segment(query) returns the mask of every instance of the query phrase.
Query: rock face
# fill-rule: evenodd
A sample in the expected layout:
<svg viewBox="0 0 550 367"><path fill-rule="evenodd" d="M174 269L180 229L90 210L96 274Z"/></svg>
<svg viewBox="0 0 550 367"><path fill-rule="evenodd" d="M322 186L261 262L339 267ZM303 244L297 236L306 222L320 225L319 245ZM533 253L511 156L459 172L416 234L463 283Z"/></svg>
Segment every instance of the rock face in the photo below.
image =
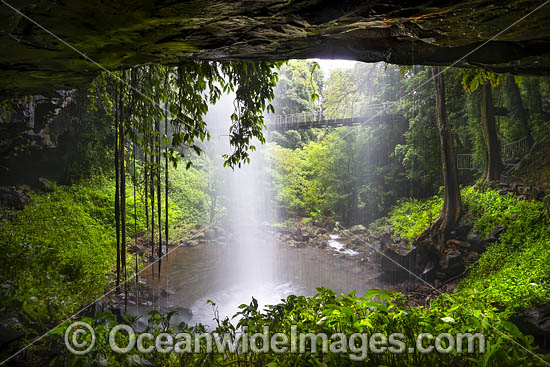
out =
<svg viewBox="0 0 550 367"><path fill-rule="evenodd" d="M34 95L15 99L11 101L13 109L7 109L0 105L0 166L4 167L2 172L10 171L10 175L0 174L0 185L12 185L22 183L35 184L37 176L51 174L61 170L52 170L51 164L47 164L47 159L53 159L62 167L60 153L65 149L75 150L73 146L67 142L66 138L70 136L74 126L68 118L60 118L60 114L64 109L72 104L74 91L59 91L52 91L47 95ZM53 150L59 147L57 157ZM39 151L40 153L32 154Z"/></svg>
<svg viewBox="0 0 550 367"><path fill-rule="evenodd" d="M26 204L30 202L30 198L27 193L25 187L5 186L0 186L0 203L8 208L13 209L23 209Z"/></svg>
<svg viewBox="0 0 550 367"><path fill-rule="evenodd" d="M550 335L550 304L546 304L537 307L533 307L516 314L512 316L512 320L519 328L524 333L529 334L534 336L536 344L542 347L548 347L550 343L548 339Z"/></svg>
<svg viewBox="0 0 550 367"><path fill-rule="evenodd" d="M0 46L5 51L0 54L0 91L4 94L34 94L55 89L69 89L83 85L101 69L91 59L109 69L151 62L174 62L191 58L215 60L273 60L316 57L353 59L370 62L383 61L399 64L433 64L448 65L460 59L457 65L464 67L487 66L493 71L550 74L550 6L543 7L475 52L461 58L539 6L542 2L533 0L504 1L465 0L435 4L429 1L400 1L312 0L295 1L263 0L221 1L217 0L177 2L164 0L152 2L143 0L107 2L96 0L25 0L0 4L0 16L3 21L0 33ZM62 43L60 38L85 55L88 59ZM58 40L39 26L57 35Z"/></svg>

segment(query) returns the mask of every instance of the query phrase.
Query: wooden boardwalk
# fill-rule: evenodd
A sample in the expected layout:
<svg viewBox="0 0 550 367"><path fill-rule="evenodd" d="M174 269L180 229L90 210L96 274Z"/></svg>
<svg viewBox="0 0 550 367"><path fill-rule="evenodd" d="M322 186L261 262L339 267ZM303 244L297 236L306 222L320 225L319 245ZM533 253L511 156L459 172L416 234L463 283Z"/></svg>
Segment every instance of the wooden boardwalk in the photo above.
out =
<svg viewBox="0 0 550 367"><path fill-rule="evenodd" d="M360 115L353 114L353 110L349 111L342 111L335 113L328 114L320 111L311 111L293 114L268 115L265 119L266 125L268 130L276 131L297 130L313 128L320 128L346 126L372 125L388 123L404 122L404 117L387 107L387 104L377 104L367 107L367 112Z"/></svg>
<svg viewBox="0 0 550 367"><path fill-rule="evenodd" d="M299 115L279 116L274 119L266 118L266 124L268 131L276 131L299 130L313 128L340 127L341 126L362 126L390 123L396 123L403 122L404 118L402 115L381 113L369 116L341 117L329 118L330 117L319 116L316 118L308 118Z"/></svg>

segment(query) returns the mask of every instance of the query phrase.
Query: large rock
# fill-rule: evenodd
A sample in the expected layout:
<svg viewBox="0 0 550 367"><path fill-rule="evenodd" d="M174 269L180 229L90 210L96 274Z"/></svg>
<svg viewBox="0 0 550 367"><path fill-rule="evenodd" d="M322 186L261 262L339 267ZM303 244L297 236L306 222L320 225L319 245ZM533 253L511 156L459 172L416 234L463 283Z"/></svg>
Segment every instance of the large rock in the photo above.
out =
<svg viewBox="0 0 550 367"><path fill-rule="evenodd" d="M354 234L363 233L367 230L365 226L361 224L357 224L359 225L355 225L349 228L349 231Z"/></svg>
<svg viewBox="0 0 550 367"><path fill-rule="evenodd" d="M514 315L511 320L514 322L523 333L535 336L535 342L542 347L546 341L548 347L547 337L550 336L550 304L547 304L525 310Z"/></svg>
<svg viewBox="0 0 550 367"><path fill-rule="evenodd" d="M448 245L454 246L462 249L466 249L471 247L471 244L468 242L455 239L451 239L447 241Z"/></svg>
<svg viewBox="0 0 550 367"><path fill-rule="evenodd" d="M450 248L441 260L440 263L440 271L443 275L443 278L448 279L458 275L465 271L465 260L461 253L458 249L454 248Z"/></svg>
<svg viewBox="0 0 550 367"><path fill-rule="evenodd" d="M26 204L30 202L30 198L27 194L25 189L18 188L14 186L10 186L6 187L2 186L4 187L0 187L0 204L12 209L23 209Z"/></svg>
<svg viewBox="0 0 550 367"><path fill-rule="evenodd" d="M383 254L379 256L382 274L381 275L381 280L386 282L397 283L406 280L411 279L412 275L411 273L416 273L417 261L417 249L413 246L405 248L394 246L388 246L383 252Z"/></svg>
<svg viewBox="0 0 550 367"><path fill-rule="evenodd" d="M188 240L186 243L187 245L192 247L197 246L199 245L199 241L197 240Z"/></svg>
<svg viewBox="0 0 550 367"><path fill-rule="evenodd" d="M498 239L500 235L505 229L505 227L501 225L498 225L494 227L486 238L487 242L496 242Z"/></svg>
<svg viewBox="0 0 550 367"><path fill-rule="evenodd" d="M499 2L466 0L438 3L427 1L398 2L357 0L327 1L310 0L296 1L263 0L222 1L218 0L176 2L139 0L128 2L107 2L96 0L27 0L0 6L0 16L3 21L0 36L0 46L5 51L0 54L0 91L22 94L83 86L101 70L97 65L81 56L81 52L108 69L152 62L174 62L187 59L234 60L274 60L317 57L354 59L369 62L381 61L397 64L433 64L448 65L456 62L457 67L486 67L492 71L546 74L550 73L550 20L548 7L543 7L509 31L492 38L498 31L503 30L541 4L538 0L503 0ZM44 28L71 44L78 52L51 36ZM491 39L487 44L473 52L479 45Z"/></svg>
<svg viewBox="0 0 550 367"><path fill-rule="evenodd" d="M40 189L46 192L53 192L55 188L55 183L52 181L48 179L44 178L38 178L39 186Z"/></svg>

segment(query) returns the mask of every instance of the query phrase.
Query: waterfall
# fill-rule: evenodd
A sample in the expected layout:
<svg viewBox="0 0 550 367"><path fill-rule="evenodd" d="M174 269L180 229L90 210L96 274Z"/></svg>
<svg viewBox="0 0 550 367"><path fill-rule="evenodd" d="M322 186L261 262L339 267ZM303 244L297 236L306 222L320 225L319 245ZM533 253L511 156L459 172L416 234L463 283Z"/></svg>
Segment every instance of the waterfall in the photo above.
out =
<svg viewBox="0 0 550 367"><path fill-rule="evenodd" d="M140 304L142 313L146 313L149 307L165 311L177 311L179 316L173 318L174 322L186 321L191 324L201 323L209 327L215 326L213 309L206 302L212 300L221 319L230 318L238 311L241 304L249 304L254 296L261 310L268 304L276 304L291 294L313 296L316 287L326 287L338 292L349 292L356 289L360 295L373 285L373 274L361 270L357 263L358 254L350 251L341 251L342 245L333 238L331 243L326 246L290 246L276 232L273 204L274 200L270 197L271 185L268 169L267 147L256 141L252 142L258 150L249 153L251 162L234 168L224 167L221 156L232 152L228 136L234 96L223 96L219 102L210 108L206 118L209 129L212 133L211 140L205 143L204 151L212 168L210 173L220 192L220 199L223 211L212 228L201 228L202 232L215 232L216 236L193 246L182 246L174 250L163 262L163 271L160 281L156 281L148 273L143 276L147 283L153 287L153 293L160 298L153 300L152 305Z"/></svg>

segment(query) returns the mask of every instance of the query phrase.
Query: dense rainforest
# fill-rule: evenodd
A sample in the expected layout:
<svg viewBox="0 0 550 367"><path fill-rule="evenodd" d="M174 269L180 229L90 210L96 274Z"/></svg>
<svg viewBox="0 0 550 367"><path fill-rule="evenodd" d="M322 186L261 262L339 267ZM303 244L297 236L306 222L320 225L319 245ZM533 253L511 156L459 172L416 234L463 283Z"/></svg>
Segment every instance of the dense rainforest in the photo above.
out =
<svg viewBox="0 0 550 367"><path fill-rule="evenodd" d="M310 365L470 365L474 366L535 365L550 363L548 318L550 259L550 198L548 148L550 112L550 78L497 74L483 70L357 62L351 67L326 70L314 60L291 60L283 63L198 61L175 66L149 65L100 74L88 87L70 91L70 100L45 122L35 122L35 133L13 139L3 152L2 204L0 214L2 341L1 360L14 365L236 365L273 366ZM241 221L276 235L284 247L296 252L315 247L328 254L335 235L345 239L344 248L351 253L330 253L330 258L347 267L377 267L378 286L340 292L320 283L314 295L294 293L263 309L255 298L240 299L236 320L216 312L216 298L209 301L215 323L210 329L235 336L243 325L251 332L288 333L292 325L307 333L387 333L401 333L408 346L414 343L417 333L484 333L486 352L462 353L462 347L443 340L444 353L365 353L359 360L339 352L314 353L312 344L305 354L225 352L220 348L208 353L205 342L193 346L196 353L116 353L109 349L108 333L118 321L137 326L139 319L146 320L143 328L157 335L162 332L205 332L207 327L189 320L174 322L175 313L156 305L161 296L145 292L172 266L166 254L181 247L192 251L210 247L219 253L228 237L244 237L245 227L229 230ZM86 355L75 355L62 348L69 316L93 324L96 331L95 349ZM319 121L306 127L278 129L269 124L275 118L310 115ZM3 121L24 115L28 99L7 99L2 102ZM246 168L264 172L244 183L244 196L236 198L233 177ZM37 164L43 156L56 162L54 169L21 173L21 166ZM240 199L260 209L248 218L236 216L234 209ZM348 345L356 355L364 353L358 340ZM211 112L221 102L228 106L224 115ZM132 305L139 307L142 294L143 313L127 312ZM128 335L119 335L121 345L128 341ZM350 126L329 123L351 120ZM252 180L263 189L255 193ZM152 276L137 275L148 268Z"/></svg>

